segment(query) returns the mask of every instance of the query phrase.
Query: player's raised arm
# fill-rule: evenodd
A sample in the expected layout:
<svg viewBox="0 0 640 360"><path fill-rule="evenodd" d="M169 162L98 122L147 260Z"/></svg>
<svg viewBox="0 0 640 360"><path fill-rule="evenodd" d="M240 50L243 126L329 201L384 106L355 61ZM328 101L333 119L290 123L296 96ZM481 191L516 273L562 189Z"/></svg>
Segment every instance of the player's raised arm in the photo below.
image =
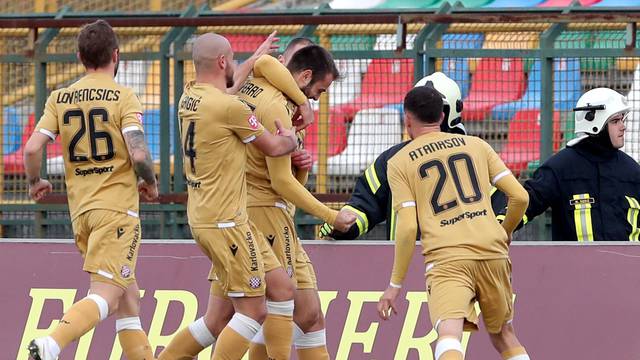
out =
<svg viewBox="0 0 640 360"><path fill-rule="evenodd" d="M229 94L236 94L243 85L246 80L253 69L255 63L261 56L269 54L278 49L278 45L276 44L280 39L276 37L277 31L273 31L257 49L252 56L247 59L241 64L239 64L235 70L233 78L235 83L225 91Z"/></svg>
<svg viewBox="0 0 640 360"><path fill-rule="evenodd" d="M42 117L38 123L36 130L31 136L25 145L23 154L26 177L29 185L29 193L33 200L38 201L52 191L52 186L50 182L40 178L43 150L49 141L54 141L58 132L58 127L55 107L52 94L46 102L44 112Z"/></svg>

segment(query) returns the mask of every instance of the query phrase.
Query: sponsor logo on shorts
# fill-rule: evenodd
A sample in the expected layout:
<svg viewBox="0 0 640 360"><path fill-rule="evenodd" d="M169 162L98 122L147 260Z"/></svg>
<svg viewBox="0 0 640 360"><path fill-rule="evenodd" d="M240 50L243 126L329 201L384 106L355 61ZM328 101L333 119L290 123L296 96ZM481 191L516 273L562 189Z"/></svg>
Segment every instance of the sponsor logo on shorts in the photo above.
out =
<svg viewBox="0 0 640 360"><path fill-rule="evenodd" d="M125 229L123 227L119 227L117 230L117 237L119 240L124 233L125 233Z"/></svg>
<svg viewBox="0 0 640 360"><path fill-rule="evenodd" d="M232 244L230 247L230 249L234 257L236 255L238 248L239 247L235 244Z"/></svg>
<svg viewBox="0 0 640 360"><path fill-rule="evenodd" d="M275 236L272 234L271 234L267 236L267 240L272 247L275 240Z"/></svg>
<svg viewBox="0 0 640 360"><path fill-rule="evenodd" d="M261 279L258 277L257 277L254 276L249 279L249 285L252 289L256 289L260 287L261 285Z"/></svg>
<svg viewBox="0 0 640 360"><path fill-rule="evenodd" d="M95 167L84 169L75 168L75 175L85 177L89 175L96 174L100 175L103 174L108 173L112 173L114 169L114 166L109 166L105 167Z"/></svg>
<svg viewBox="0 0 640 360"><path fill-rule="evenodd" d="M120 271L122 278L126 279L130 277L131 273L131 272L130 268L126 265L124 265L121 267L121 271Z"/></svg>
<svg viewBox="0 0 640 360"><path fill-rule="evenodd" d="M253 239L252 233L247 231L246 235L246 239L249 251L250 260L251 262L251 266L250 271L256 272L258 269L257 253Z"/></svg>
<svg viewBox="0 0 640 360"><path fill-rule="evenodd" d="M127 256L127 260L132 261L136 251L138 244L140 236L140 225L136 225L134 228L134 235L131 243L129 247L128 255Z"/></svg>
<svg viewBox="0 0 640 360"><path fill-rule="evenodd" d="M293 263L291 251L291 239L290 230L288 226L283 227L284 245L284 250L288 268L289 267L292 267Z"/></svg>

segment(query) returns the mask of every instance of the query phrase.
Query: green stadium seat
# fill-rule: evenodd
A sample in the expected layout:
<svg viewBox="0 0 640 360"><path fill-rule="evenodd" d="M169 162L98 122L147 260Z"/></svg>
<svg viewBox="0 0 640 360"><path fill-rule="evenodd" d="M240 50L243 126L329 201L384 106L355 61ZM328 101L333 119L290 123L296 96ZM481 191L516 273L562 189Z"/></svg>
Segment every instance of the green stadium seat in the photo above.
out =
<svg viewBox="0 0 640 360"><path fill-rule="evenodd" d="M376 35L332 35L330 39L331 43L331 51L364 51L373 50L376 40Z"/></svg>
<svg viewBox="0 0 640 360"><path fill-rule="evenodd" d="M494 0L438 0L425 7L434 8L440 8L443 4L448 2L452 5L458 1L459 1L463 4L465 8L477 8L484 7L490 4Z"/></svg>
<svg viewBox="0 0 640 360"><path fill-rule="evenodd" d="M600 31L592 33L592 48L597 49L620 49L625 47L625 35L624 31ZM592 58L581 58L581 68L585 71L607 71L612 68L615 62L615 58L607 57L596 57Z"/></svg>
<svg viewBox="0 0 640 360"><path fill-rule="evenodd" d="M278 52L283 52L291 40L299 36L295 35L278 35L277 37L280 39L278 43L279 49L278 47ZM313 41L315 44L319 43L319 37L314 35L308 38Z"/></svg>
<svg viewBox="0 0 640 360"><path fill-rule="evenodd" d="M440 1L434 0L387 0L377 5L373 8L391 9L406 8L426 8L437 7L431 4Z"/></svg>

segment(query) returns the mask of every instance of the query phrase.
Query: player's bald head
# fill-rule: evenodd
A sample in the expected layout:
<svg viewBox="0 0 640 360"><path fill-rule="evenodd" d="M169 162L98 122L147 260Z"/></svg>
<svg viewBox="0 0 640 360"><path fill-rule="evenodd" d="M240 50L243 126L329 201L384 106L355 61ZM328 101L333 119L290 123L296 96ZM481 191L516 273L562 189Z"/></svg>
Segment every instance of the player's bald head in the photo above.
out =
<svg viewBox="0 0 640 360"><path fill-rule="evenodd" d="M192 55L195 67L197 73L204 71L214 71L216 62L221 55L224 55L231 62L231 46L228 40L223 36L213 33L206 33L198 37L193 44Z"/></svg>

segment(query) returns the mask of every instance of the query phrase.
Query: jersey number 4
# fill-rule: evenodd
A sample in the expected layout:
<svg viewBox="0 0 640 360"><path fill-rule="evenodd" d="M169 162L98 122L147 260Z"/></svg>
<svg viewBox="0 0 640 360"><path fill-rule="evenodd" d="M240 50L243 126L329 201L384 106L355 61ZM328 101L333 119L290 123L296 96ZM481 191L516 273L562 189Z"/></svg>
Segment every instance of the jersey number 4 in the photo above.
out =
<svg viewBox="0 0 640 360"><path fill-rule="evenodd" d="M471 157L465 153L458 153L450 156L447 160L447 166L452 177L460 200L467 205L481 200L482 195L473 163ZM446 201L440 201L441 195L448 177L445 165L442 161L435 159L421 165L419 169L420 176L424 179L429 177L428 171L432 168L437 168L438 176L435 188L430 200L435 215L455 207L459 205L458 199L454 198ZM457 166L457 162L463 162L466 168L469 180L472 186L473 194L467 196L464 192Z"/></svg>
<svg viewBox="0 0 640 360"><path fill-rule="evenodd" d="M196 155L196 151L194 147L195 127L195 122L191 121L188 126L184 140L184 156L189 158L191 172L194 174L196 173L195 162Z"/></svg>
<svg viewBox="0 0 640 360"><path fill-rule="evenodd" d="M108 132L104 131L97 131L95 125L96 121L109 122L107 109L101 108L93 108L88 112L87 117L81 109L75 109L66 111L63 116L63 125L70 125L72 119L79 119L80 127L71 140L69 144L69 160L72 162L84 162L88 161L88 156L84 155L78 155L76 151L76 146L86 133L88 124L91 153L92 159L96 161L106 161L111 159L115 156L112 138ZM104 140L106 147L106 153L98 154L98 139Z"/></svg>

